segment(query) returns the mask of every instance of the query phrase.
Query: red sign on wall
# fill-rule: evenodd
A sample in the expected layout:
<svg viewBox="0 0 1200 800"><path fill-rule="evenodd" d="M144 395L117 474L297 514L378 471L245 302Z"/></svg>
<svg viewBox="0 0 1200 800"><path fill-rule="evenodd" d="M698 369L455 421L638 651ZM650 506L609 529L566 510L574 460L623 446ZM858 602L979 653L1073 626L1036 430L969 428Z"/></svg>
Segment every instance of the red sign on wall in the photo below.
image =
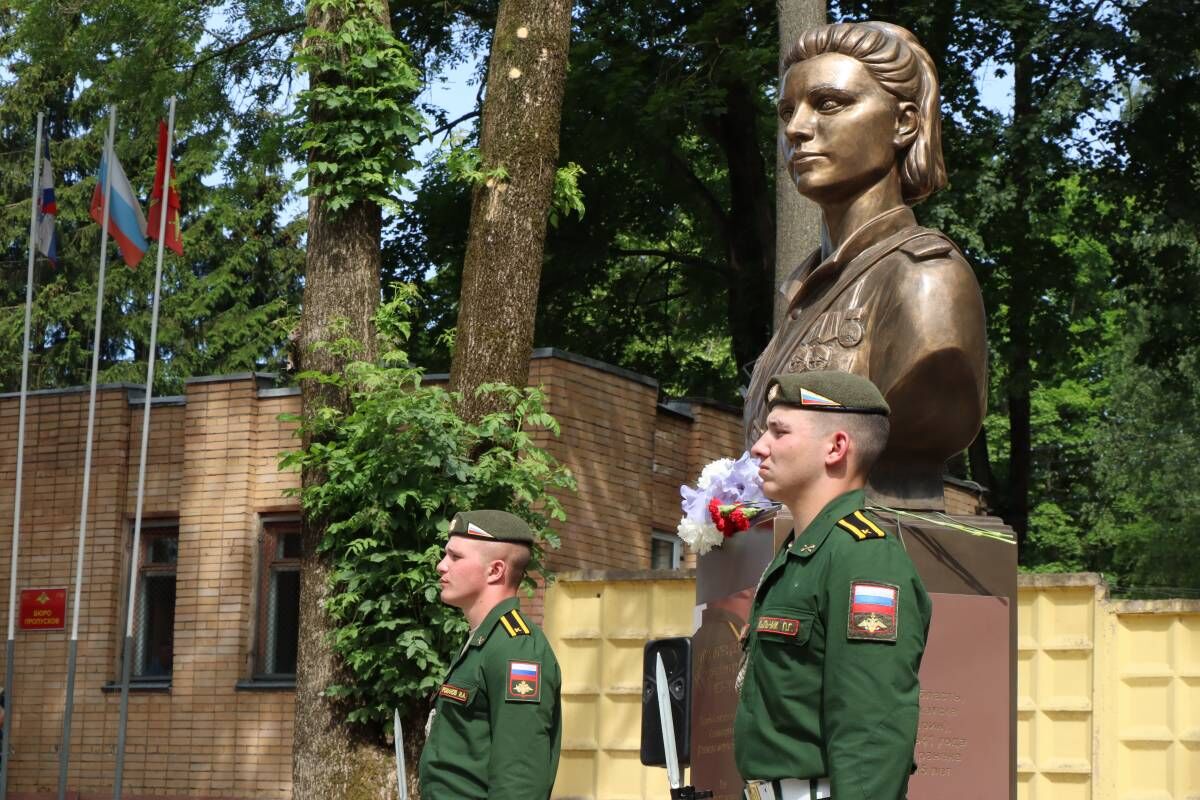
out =
<svg viewBox="0 0 1200 800"><path fill-rule="evenodd" d="M38 588L21 590L20 601L20 630L61 630L65 628L66 588Z"/></svg>

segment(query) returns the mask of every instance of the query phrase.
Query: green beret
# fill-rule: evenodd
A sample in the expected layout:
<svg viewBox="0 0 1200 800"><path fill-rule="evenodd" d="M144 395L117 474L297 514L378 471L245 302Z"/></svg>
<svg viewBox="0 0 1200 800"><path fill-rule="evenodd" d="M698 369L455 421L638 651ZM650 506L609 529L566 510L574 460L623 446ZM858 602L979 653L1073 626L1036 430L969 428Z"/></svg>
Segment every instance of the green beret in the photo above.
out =
<svg viewBox="0 0 1200 800"><path fill-rule="evenodd" d="M486 541L494 541L524 544L532 546L534 537L532 531L526 522L511 513L498 510L477 510L457 513L450 523L449 536L459 536Z"/></svg>
<svg viewBox="0 0 1200 800"><path fill-rule="evenodd" d="M773 408L779 404L794 406L809 410L849 413L861 413L889 415L890 408L877 387L868 379L858 375L832 370L823 370L773 376L768 384L766 396L768 408Z"/></svg>

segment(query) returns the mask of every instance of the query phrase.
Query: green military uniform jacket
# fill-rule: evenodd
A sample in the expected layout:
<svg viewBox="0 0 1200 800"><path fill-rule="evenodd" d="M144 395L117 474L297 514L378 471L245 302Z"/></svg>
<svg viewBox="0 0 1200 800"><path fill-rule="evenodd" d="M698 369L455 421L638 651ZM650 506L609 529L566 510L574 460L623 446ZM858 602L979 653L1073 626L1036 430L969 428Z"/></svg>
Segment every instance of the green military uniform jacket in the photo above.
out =
<svg viewBox="0 0 1200 800"><path fill-rule="evenodd" d="M468 644L452 664L436 700L432 722L420 761L419 774L422 797L426 800L544 800L550 796L558 766L561 738L560 669L544 633L520 613L516 597L499 603L471 635Z"/></svg>
<svg viewBox="0 0 1200 800"><path fill-rule="evenodd" d="M912 766L918 720L918 673L931 615L931 602L902 543L887 534L862 510L865 493L857 489L832 500L797 538L793 533L767 568L755 594L745 640L746 665L735 721L735 758L744 779L831 778L833 800L898 800L905 797Z"/></svg>

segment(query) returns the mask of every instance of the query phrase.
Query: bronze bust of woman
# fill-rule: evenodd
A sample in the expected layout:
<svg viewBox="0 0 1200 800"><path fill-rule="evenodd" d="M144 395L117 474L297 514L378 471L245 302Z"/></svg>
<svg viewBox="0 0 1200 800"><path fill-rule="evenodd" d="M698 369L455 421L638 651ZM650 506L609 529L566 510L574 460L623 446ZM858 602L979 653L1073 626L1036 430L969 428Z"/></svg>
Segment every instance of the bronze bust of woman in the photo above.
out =
<svg viewBox="0 0 1200 800"><path fill-rule="evenodd" d="M940 232L918 225L911 207L945 185L946 175L940 147L939 87L933 61L908 30L885 23L831 24L807 31L786 56L777 110L784 125L781 143L796 190L820 206L833 252L814 252L782 286L789 311L755 366L745 406L746 440L755 441L765 422L764 392L771 375L810 370L839 370L867 376L882 390L892 410L890 443L871 477L870 494L875 501L910 508L943 508L942 472L947 459L968 447L981 425L986 405L986 345L983 300L974 273L957 246Z"/></svg>

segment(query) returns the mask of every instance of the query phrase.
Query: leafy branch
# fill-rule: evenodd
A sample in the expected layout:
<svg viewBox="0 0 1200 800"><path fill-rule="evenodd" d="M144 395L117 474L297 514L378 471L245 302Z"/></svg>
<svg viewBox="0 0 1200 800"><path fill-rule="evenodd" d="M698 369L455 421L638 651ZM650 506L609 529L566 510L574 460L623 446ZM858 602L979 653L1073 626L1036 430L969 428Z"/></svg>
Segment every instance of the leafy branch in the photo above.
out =
<svg viewBox="0 0 1200 800"><path fill-rule="evenodd" d="M568 164L557 169L553 186L549 214L549 223L551 227L557 228L561 219L565 219L572 212L576 213L578 219L582 220L585 210L582 191L578 184L578 180L581 175L586 174L582 166L570 161Z"/></svg>
<svg viewBox="0 0 1200 800"><path fill-rule="evenodd" d="M552 525L566 519L560 502L549 490L575 490L574 478L534 438L541 430L557 436L559 425L546 411L541 391L494 384L478 390L499 397L498 409L475 423L464 422L455 412L459 397L439 386L426 384L421 370L410 365L404 346L411 331L410 306L417 294L411 286L395 286L394 299L382 305L375 319L382 355L378 363L351 362L343 373L310 372L299 377L344 387L351 395L352 411L321 413L300 422L299 436L308 433L310 447L284 455L282 468L320 471L326 479L299 492L305 515L328 523L320 548L332 560L331 591L325 606L337 625L332 644L353 679L329 688L329 694L345 701L351 722L386 722L394 709L426 699L467 631L461 613L440 603L436 567L447 537L447 519L461 509L494 508L509 510L527 520L538 536L529 574L551 579L544 567L544 549L560 544ZM534 588L532 577L526 577L526 590Z"/></svg>

